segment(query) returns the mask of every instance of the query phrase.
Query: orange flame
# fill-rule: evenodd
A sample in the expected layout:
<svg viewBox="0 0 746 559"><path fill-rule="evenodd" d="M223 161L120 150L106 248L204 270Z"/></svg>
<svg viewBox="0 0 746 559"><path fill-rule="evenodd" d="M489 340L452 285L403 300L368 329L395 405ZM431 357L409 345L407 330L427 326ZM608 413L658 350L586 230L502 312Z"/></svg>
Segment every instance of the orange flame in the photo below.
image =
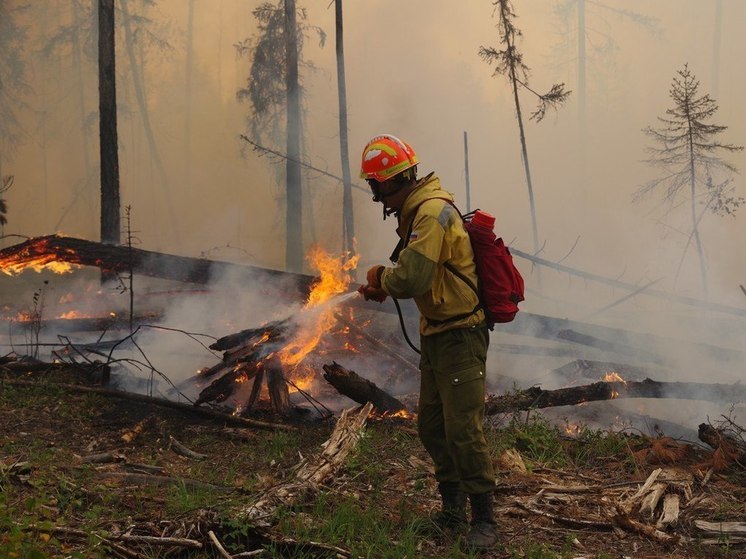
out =
<svg viewBox="0 0 746 559"><path fill-rule="evenodd" d="M49 239L42 239L27 247L17 255L5 257L0 259L0 271L8 275L16 275L29 268L37 272L48 270L60 274L68 273L81 266L76 264L59 260L60 256L55 252L49 249ZM64 250L69 254L76 254L71 249Z"/></svg>
<svg viewBox="0 0 746 559"><path fill-rule="evenodd" d="M297 336L277 353L284 367L291 369L297 366L318 344L323 334L331 328L335 322L333 306L324 307L324 304L337 295L344 293L352 280L350 272L356 268L359 259L357 255L350 257L346 255L336 257L326 252L318 246L313 246L307 257L312 267L320 273L320 280L313 286L303 310L307 323L303 323Z"/></svg>
<svg viewBox="0 0 746 559"><path fill-rule="evenodd" d="M621 382L626 384L626 382L618 373L614 372L609 372L611 373L606 373L603 378L604 383L605 382Z"/></svg>

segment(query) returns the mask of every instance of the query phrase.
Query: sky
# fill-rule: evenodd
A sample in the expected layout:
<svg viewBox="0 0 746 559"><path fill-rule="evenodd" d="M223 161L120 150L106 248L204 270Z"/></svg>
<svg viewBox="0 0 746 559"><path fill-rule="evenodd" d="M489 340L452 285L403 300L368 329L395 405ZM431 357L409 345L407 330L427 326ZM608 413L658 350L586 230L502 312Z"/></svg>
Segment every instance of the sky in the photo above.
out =
<svg viewBox="0 0 746 559"><path fill-rule="evenodd" d="M650 140L642 133L672 106L668 88L685 63L720 106L712 122L728 126L722 142L746 145L746 117L740 103L745 85L746 4L740 0L602 0L586 3L587 115L584 135L580 127L576 7L575 0L515 0L516 25L523 33L518 45L530 70L529 86L542 93L558 82L574 92L565 105L538 123L526 119L537 103L528 91L520 92L536 207L541 258L640 286L653 281L658 289L744 307L746 217L704 216L700 224L710 288L706 294L701 284L685 198L671 209L656 195L633 204L634 192L659 172L644 162ZM278 176L285 166L254 152L241 139L251 107L235 95L246 85L251 59L237 55L235 44L257 35L253 0L194 0L194 60L191 97L186 92L187 1L161 0L145 13L154 23L147 29L165 48L149 43L138 50L155 149L146 136L122 32L117 35L120 162L122 206L129 208L132 230L140 248L282 269L284 265L284 192ZM392 133L411 143L421 159L420 176L433 170L466 211L464 133L468 135L471 209L478 207L497 216L497 233L518 250L532 252L531 217L510 83L477 56L481 46L500 47L493 4L488 1L371 0L344 4L346 74L351 166L355 178L362 148L375 134ZM12 150L3 145L2 173L14 175L15 183L6 195L10 211L4 233L35 236L56 233L98 240L97 95L94 58L78 66L73 48L63 46L44 57L41 49L75 18L71 1L53 0L19 15L28 37L23 54L29 87L21 96L26 105L18 110L23 140ZM307 23L326 32L325 45L309 28L303 55L305 98L304 158L312 165L341 176L340 163L333 3L298 2L307 12ZM625 294L519 260L531 294L524 309L579 319ZM308 173L304 187L304 243L334 252L342 250L341 184L321 174ZM393 220L381 221L381 210L364 191L353 190L355 229L361 268L385 262L396 240ZM653 322L660 309L655 300L637 297L618 309L620 321L642 316ZM742 172L746 167L746 152L723 155ZM746 196L743 174L732 176L737 195ZM20 0L2 0L6 9L22 5ZM139 10L140 2L129 0L130 10ZM564 5L569 11L564 21L558 12ZM715 41L719 8L720 42ZM267 147L284 151L284 143ZM5 247L18 239L0 240Z"/></svg>

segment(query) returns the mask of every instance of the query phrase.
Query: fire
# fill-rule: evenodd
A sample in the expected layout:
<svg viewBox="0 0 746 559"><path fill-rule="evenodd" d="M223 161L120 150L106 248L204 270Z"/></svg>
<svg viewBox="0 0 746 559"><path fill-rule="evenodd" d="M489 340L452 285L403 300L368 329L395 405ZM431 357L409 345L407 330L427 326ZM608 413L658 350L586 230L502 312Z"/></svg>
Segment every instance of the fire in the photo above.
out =
<svg viewBox="0 0 746 559"><path fill-rule="evenodd" d="M620 382L626 385L626 381L618 374L615 372L605 373L604 378L603 377L604 382ZM619 392L616 390L612 390L611 399L615 399L619 397Z"/></svg>
<svg viewBox="0 0 746 559"><path fill-rule="evenodd" d="M27 247L17 255L5 257L0 259L0 271L8 275L16 275L29 268L37 272L48 270L60 274L68 273L81 266L76 264L59 260L59 255L52 251L50 252L48 247L49 243L49 239L42 239ZM68 254L75 254L74 251L67 249Z"/></svg>
<svg viewBox="0 0 746 559"><path fill-rule="evenodd" d="M356 268L360 256L349 257L345 255L335 257L317 246L313 246L307 258L314 269L320 273L320 279L313 287L307 301L303 307L302 326L299 333L294 339L278 352L280 360L284 367L291 369L296 367L317 345L323 334L329 330L336 322L333 305L323 305L335 296L344 293L352 280L350 272Z"/></svg>
<svg viewBox="0 0 746 559"><path fill-rule="evenodd" d="M618 373L614 372L609 372L611 373L606 373L603 378L604 383L605 382L621 382L626 384L626 382Z"/></svg>

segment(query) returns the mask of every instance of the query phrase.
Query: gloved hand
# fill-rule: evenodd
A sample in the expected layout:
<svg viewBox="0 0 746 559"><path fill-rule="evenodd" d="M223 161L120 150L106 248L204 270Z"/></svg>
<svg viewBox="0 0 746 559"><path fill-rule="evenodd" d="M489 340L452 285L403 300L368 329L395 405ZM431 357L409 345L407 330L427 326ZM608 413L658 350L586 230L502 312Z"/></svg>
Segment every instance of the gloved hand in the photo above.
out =
<svg viewBox="0 0 746 559"><path fill-rule="evenodd" d="M384 266L380 265L377 265L372 267L368 270L366 278L369 287L380 289L381 287L381 276L383 272Z"/></svg>
<svg viewBox="0 0 746 559"><path fill-rule="evenodd" d="M372 300L382 304L386 300L387 296L386 292L379 288L376 288L369 285L363 286L362 285L358 288L358 292L362 294L365 300Z"/></svg>

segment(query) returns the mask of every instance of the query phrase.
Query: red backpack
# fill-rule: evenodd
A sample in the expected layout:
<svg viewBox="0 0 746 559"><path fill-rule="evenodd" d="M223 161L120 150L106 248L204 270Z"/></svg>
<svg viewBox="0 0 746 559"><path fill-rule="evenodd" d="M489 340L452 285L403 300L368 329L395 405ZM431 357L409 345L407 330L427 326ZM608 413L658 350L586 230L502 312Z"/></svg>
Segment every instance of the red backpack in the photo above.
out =
<svg viewBox="0 0 746 559"><path fill-rule="evenodd" d="M496 323L503 323L512 321L518 311L518 303L524 300L524 280L514 264L511 253L504 243L502 238L497 238L493 229L495 218L485 212L476 210L470 220L465 220L465 227L472 245L479 284L479 295L489 322Z"/></svg>
<svg viewBox="0 0 746 559"><path fill-rule="evenodd" d="M496 323L504 323L512 321L518 311L518 303L524 300L524 280L513 262L512 255L501 238L497 238L493 228L496 219L489 214L478 209L464 216L450 199L437 197L425 200L419 204L415 211L427 200L441 199L453 206L462 218L471 242L479 285L479 290L469 278L464 275L448 262L444 264L446 268L470 286L478 295L480 304L473 312L483 307L490 329ZM400 243L392 256L392 261L395 261L404 243ZM449 320L464 318L460 315Z"/></svg>

